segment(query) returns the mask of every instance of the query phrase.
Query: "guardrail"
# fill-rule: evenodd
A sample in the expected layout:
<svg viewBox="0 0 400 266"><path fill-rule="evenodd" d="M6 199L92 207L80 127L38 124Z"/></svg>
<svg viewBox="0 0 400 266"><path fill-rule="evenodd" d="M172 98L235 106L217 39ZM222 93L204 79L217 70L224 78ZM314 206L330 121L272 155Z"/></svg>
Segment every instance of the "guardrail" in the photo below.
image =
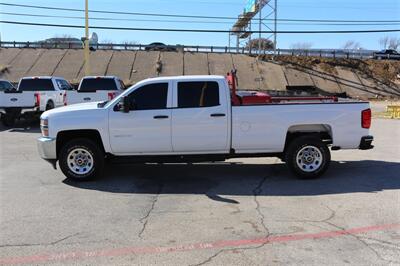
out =
<svg viewBox="0 0 400 266"><path fill-rule="evenodd" d="M275 50L266 50L250 49L246 47L212 46L175 45L166 45L161 47L153 48L155 46L139 44L122 44L100 43L90 45L92 50L153 50L199 52L216 53L232 53L254 55L273 55ZM276 55L305 56L331 58L347 58L362 59L373 58L376 51L370 50L355 50L333 49L276 49ZM4 42L0 42L0 47L7 48L34 48L57 49L83 49L82 43L57 43L35 42ZM400 57L395 55L386 55L381 58L384 59L400 59Z"/></svg>

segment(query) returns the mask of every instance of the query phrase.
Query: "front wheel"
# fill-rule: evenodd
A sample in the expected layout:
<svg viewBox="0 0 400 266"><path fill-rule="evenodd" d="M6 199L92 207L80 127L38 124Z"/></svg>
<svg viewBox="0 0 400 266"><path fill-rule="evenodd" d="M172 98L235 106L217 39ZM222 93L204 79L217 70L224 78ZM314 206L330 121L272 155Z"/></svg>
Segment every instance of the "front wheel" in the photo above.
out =
<svg viewBox="0 0 400 266"><path fill-rule="evenodd" d="M304 179L309 179L316 178L322 175L327 169L329 165L331 159L330 152L328 148L319 138L315 137L308 136L304 136L295 139L290 143L285 155L286 159L286 163L291 171L293 173L298 177Z"/></svg>
<svg viewBox="0 0 400 266"><path fill-rule="evenodd" d="M92 141L88 139L75 139L65 144L62 148L59 155L59 164L61 169L65 176L71 179L78 181L85 181L93 179L98 177L101 175L104 165L104 154L100 148Z"/></svg>

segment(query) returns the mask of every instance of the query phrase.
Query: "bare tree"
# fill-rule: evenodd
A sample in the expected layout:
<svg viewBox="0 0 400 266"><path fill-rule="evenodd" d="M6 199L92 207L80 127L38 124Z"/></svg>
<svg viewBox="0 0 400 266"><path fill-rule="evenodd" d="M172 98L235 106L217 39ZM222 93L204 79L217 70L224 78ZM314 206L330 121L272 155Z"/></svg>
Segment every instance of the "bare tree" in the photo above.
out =
<svg viewBox="0 0 400 266"><path fill-rule="evenodd" d="M126 40L121 43L125 45L125 49L131 49L130 45L136 45L139 43L136 41Z"/></svg>
<svg viewBox="0 0 400 266"><path fill-rule="evenodd" d="M359 42L357 42L353 40L350 40L346 42L342 47L343 49L348 50L353 50L360 49L362 48Z"/></svg>
<svg viewBox="0 0 400 266"><path fill-rule="evenodd" d="M257 39L253 39L246 43L245 49L253 49L258 50L259 48L259 40L261 40L261 50L269 50L274 48L274 44L271 40L264 38L260 38L262 39L255 38Z"/></svg>
<svg viewBox="0 0 400 266"><path fill-rule="evenodd" d="M391 49L397 50L400 46L400 38L396 38L392 37L394 38L390 38L388 48Z"/></svg>
<svg viewBox="0 0 400 266"><path fill-rule="evenodd" d="M312 48L313 44L308 42L297 42L299 43L294 43L290 45L291 50L292 49L307 50Z"/></svg>
<svg viewBox="0 0 400 266"><path fill-rule="evenodd" d="M105 39L100 42L98 43L102 45L98 47L101 49L112 49L113 47L113 41L109 39Z"/></svg>
<svg viewBox="0 0 400 266"><path fill-rule="evenodd" d="M379 41L380 44L382 49L387 49L389 44L389 38L390 40L389 36L384 36L386 37L381 38Z"/></svg>
<svg viewBox="0 0 400 266"><path fill-rule="evenodd" d="M397 50L400 46L400 38L386 36L382 38L379 41L382 48L383 49L392 49Z"/></svg>

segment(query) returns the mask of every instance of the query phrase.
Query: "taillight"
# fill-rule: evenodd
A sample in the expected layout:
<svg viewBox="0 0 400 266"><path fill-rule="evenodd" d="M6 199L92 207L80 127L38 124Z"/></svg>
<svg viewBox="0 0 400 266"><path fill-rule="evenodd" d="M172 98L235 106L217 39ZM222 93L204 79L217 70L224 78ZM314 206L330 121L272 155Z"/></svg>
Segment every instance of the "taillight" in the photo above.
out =
<svg viewBox="0 0 400 266"><path fill-rule="evenodd" d="M111 101L114 97L115 99L116 93L114 92L109 92L108 95L108 100Z"/></svg>
<svg viewBox="0 0 400 266"><path fill-rule="evenodd" d="M64 92L63 97L63 102L64 106L67 106L67 94L68 93Z"/></svg>
<svg viewBox="0 0 400 266"><path fill-rule="evenodd" d="M35 103L35 107L39 107L40 105L40 94L38 93L34 93Z"/></svg>
<svg viewBox="0 0 400 266"><path fill-rule="evenodd" d="M369 129L371 125L371 121L372 117L371 109L366 109L361 112L361 122L362 128L364 128Z"/></svg>

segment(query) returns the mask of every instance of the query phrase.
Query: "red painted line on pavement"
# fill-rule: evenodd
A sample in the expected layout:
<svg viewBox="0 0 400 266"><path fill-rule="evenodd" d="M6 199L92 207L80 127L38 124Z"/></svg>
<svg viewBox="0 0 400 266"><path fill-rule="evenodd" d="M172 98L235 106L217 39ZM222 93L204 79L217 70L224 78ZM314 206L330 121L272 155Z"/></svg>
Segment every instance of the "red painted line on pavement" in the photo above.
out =
<svg viewBox="0 0 400 266"><path fill-rule="evenodd" d="M346 230L330 231L308 234L285 235L279 236L274 236L263 238L250 239L232 240L227 240L205 243L199 243L167 247L130 247L106 250L88 251L78 251L62 253L46 254L18 257L4 258L0 258L0 264L5 265L15 264L57 262L60 261L104 257L110 257L143 254L154 254L174 252L221 248L230 247L234 247L251 245L272 243L287 242L314 239L333 238L348 235L365 233L375 231L382 231L396 228L400 228L400 224L388 224L384 225L380 225L356 228Z"/></svg>

